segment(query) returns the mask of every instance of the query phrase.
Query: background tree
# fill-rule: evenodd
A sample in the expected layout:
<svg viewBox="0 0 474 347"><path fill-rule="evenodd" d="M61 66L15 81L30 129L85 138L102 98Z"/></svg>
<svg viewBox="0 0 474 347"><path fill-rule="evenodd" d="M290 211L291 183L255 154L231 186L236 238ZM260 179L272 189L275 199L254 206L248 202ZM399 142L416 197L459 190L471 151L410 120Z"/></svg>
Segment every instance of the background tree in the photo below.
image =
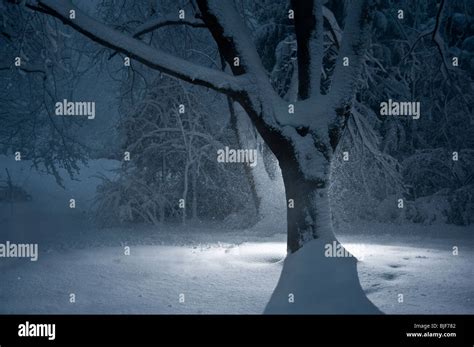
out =
<svg viewBox="0 0 474 347"><path fill-rule="evenodd" d="M337 207L351 221L355 215L370 220L378 220L384 222L401 222L407 220L424 223L445 222L466 225L472 210L474 187L468 176L461 174L473 165L471 153L473 146L471 134L473 130L472 114L474 103L472 96L473 56L469 43L474 32L472 24L473 11L466 1L430 1L416 3L408 1L397 2L381 1L374 14L374 23L359 85L361 103L375 114L367 118L380 140L382 152L397 160L398 172L403 188L387 175L385 181L389 184L383 184L378 174L367 165L362 166L365 173L376 180L379 184L356 183L364 174L353 168L353 163L338 165L335 181ZM406 118L380 116L378 111L381 100L417 100L421 105L421 118L415 121ZM394 203L397 197L403 196L407 207L399 210ZM360 192L364 198L352 199L353 192ZM398 8L403 10L403 21L398 18ZM346 189L348 181L353 182L354 189ZM453 152L459 153L459 160L453 160ZM355 146L356 150L363 147ZM365 159L371 158L364 154Z"/></svg>
<svg viewBox="0 0 474 347"><path fill-rule="evenodd" d="M201 218L222 220L231 213L244 210L247 215L246 222L252 221L253 210L248 204L247 197L250 196L241 167L233 165L222 165L216 161L216 152L228 145L234 134L225 124L212 124L212 118L225 106L219 103L214 106L215 96L203 93L201 89L191 88L165 76L161 76L147 85L146 92L135 104L124 102L123 108L124 115L118 130L124 135L123 152L130 154L130 161L124 160L115 180L103 176L104 183L99 187L97 217L102 226L109 226L120 222L144 222L154 224L179 220L184 224L189 218L196 222Z"/></svg>
<svg viewBox="0 0 474 347"><path fill-rule="evenodd" d="M3 1L0 5L0 44L2 48L0 52L0 96L2 125L0 129L0 153L8 155L19 153L22 160L30 160L35 167L54 175L58 183L63 183L58 168L64 168L71 176L79 170L77 162L85 160L87 148L75 134L82 124L82 121L60 119L54 116L54 103L65 98L70 98L77 81L90 67L81 65L81 54L73 54L77 48L74 31L61 25L54 19L34 11L27 11Z"/></svg>

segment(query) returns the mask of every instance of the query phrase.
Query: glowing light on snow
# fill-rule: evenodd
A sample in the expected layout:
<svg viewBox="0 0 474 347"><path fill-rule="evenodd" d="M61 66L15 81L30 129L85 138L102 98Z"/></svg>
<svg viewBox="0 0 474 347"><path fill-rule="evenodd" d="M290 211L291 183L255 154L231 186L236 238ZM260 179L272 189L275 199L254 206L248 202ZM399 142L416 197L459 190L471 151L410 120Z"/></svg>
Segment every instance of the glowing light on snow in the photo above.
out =
<svg viewBox="0 0 474 347"><path fill-rule="evenodd" d="M286 243L282 242L250 242L248 243L244 243L240 245L236 245L230 248L226 249L226 253L236 256L242 260L252 263L276 263L282 260L286 257Z"/></svg>
<svg viewBox="0 0 474 347"><path fill-rule="evenodd" d="M365 257L369 255L371 251L373 251L370 246L364 243L343 243L344 248L360 261L364 261Z"/></svg>

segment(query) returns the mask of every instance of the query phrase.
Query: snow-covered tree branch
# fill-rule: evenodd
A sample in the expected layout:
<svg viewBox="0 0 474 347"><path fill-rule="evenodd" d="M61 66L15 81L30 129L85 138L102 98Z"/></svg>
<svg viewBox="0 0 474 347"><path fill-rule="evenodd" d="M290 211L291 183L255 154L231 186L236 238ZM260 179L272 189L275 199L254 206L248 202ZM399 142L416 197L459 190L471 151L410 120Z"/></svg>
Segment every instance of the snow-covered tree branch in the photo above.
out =
<svg viewBox="0 0 474 347"><path fill-rule="evenodd" d="M92 18L75 6L68 0L63 1L55 0L39 0L36 5L55 16L93 40L105 46L121 52L155 69L159 70L172 76L194 84L205 86L223 93L234 94L243 91L244 87L247 82L245 79L233 77L220 71L197 65L153 48L138 40L117 31L103 24ZM73 19L71 17L71 11L74 11Z"/></svg>

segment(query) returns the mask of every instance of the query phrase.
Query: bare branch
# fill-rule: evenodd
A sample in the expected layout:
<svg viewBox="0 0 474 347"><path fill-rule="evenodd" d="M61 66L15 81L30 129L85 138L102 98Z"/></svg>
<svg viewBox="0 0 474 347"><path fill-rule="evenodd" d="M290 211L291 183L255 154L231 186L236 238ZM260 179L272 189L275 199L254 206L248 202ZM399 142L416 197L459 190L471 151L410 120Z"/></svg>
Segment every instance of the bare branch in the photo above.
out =
<svg viewBox="0 0 474 347"><path fill-rule="evenodd" d="M34 67L29 67L17 66L19 67L13 66L0 66L0 71L11 70L18 69L27 73L37 73L46 74L46 73L43 69Z"/></svg>
<svg viewBox="0 0 474 347"><path fill-rule="evenodd" d="M408 52L401 60L402 61L403 61L412 53L416 46L421 40L423 38L433 33L432 29L427 31L423 32L414 42L411 46Z"/></svg>
<svg viewBox="0 0 474 347"><path fill-rule="evenodd" d="M447 73L449 74L449 68L447 63L446 62L445 44L443 39L441 36L440 32L439 32L445 6L445 0L441 0L437 14L436 18L436 22L435 26L433 30L432 39L435 43L437 47L442 60L442 61Z"/></svg>
<svg viewBox="0 0 474 347"><path fill-rule="evenodd" d="M436 45L439 52L445 68L449 74L449 68L446 62L446 57L444 45L444 41L439 32L444 10L445 6L445 0L441 0L441 2L438 9L434 28L432 30L428 30L422 33L415 41L411 46L409 52L404 56L402 60L405 60L413 51L416 46L421 40L423 38L429 35L431 35L433 41Z"/></svg>
<svg viewBox="0 0 474 347"><path fill-rule="evenodd" d="M137 38L145 34L166 26L177 25L183 25L192 27L197 28L206 28L205 24L202 20L196 19L188 20L184 20L180 19L175 16L168 16L166 17L153 19L144 23L136 28L133 34L133 37Z"/></svg>
<svg viewBox="0 0 474 347"><path fill-rule="evenodd" d="M147 33L154 31L166 26L183 25L198 28L206 28L205 24L202 20L198 19L190 20L182 20L171 15L169 16L152 19L142 24L136 28L132 35L134 38L138 38L142 36ZM114 52L109 56L109 60L115 56L119 52Z"/></svg>

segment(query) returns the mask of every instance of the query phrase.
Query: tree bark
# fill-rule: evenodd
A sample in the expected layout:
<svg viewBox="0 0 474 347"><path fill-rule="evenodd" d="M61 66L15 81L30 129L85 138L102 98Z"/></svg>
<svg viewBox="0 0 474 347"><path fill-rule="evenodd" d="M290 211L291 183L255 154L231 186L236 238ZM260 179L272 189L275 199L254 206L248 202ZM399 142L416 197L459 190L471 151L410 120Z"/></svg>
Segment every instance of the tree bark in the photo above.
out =
<svg viewBox="0 0 474 347"><path fill-rule="evenodd" d="M323 236L330 237L332 234L332 228L329 209L328 206L329 202L327 196L326 188L319 188L319 183L303 178L297 167L290 164L284 163L281 166L287 202L287 248L289 253L293 253L303 246L306 242Z"/></svg>

